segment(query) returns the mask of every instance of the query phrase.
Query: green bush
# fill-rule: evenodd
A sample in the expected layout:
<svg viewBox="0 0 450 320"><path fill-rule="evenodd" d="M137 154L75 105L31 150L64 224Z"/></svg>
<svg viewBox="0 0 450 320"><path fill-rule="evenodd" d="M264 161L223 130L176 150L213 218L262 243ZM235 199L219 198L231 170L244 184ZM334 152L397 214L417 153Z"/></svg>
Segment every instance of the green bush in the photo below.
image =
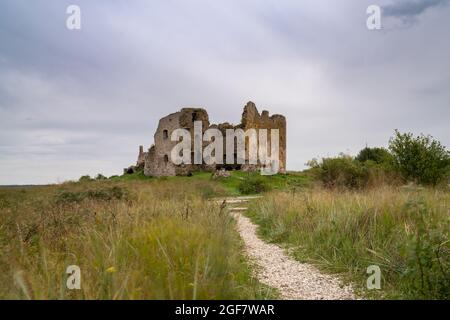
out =
<svg viewBox="0 0 450 320"><path fill-rule="evenodd" d="M342 187L353 189L364 187L366 177L364 169L362 165L351 157L346 155L342 155L335 158L324 158L319 166L320 170L318 172L320 179L325 187L329 188Z"/></svg>
<svg viewBox="0 0 450 320"><path fill-rule="evenodd" d="M393 158L389 151L383 148L378 148L380 147L371 148L367 147L363 149L362 149L357 156L356 159L357 160L363 163L368 161L372 161L376 163L377 164L383 164L388 165L392 162Z"/></svg>
<svg viewBox="0 0 450 320"><path fill-rule="evenodd" d="M363 175L364 185L367 187L374 187L384 185L400 185L404 183L404 179L402 177L397 171L393 165L393 162L391 161L381 163L377 163L372 160L368 160L360 164L363 166Z"/></svg>
<svg viewBox="0 0 450 320"><path fill-rule="evenodd" d="M360 189L367 187L372 187L385 184L397 184L400 180L397 174L388 163L379 164L371 160L361 162L346 155L342 155L334 158L324 158L319 164L317 161L311 171L317 179L321 181L324 187L329 188Z"/></svg>
<svg viewBox="0 0 450 320"><path fill-rule="evenodd" d="M93 180L89 175L85 175L81 177L80 176L79 182L88 182Z"/></svg>
<svg viewBox="0 0 450 320"><path fill-rule="evenodd" d="M105 175L99 174L98 174L95 179L96 180L105 180L108 178L104 176Z"/></svg>
<svg viewBox="0 0 450 320"><path fill-rule="evenodd" d="M269 184L263 177L259 176L250 176L241 181L243 182L238 185L238 189L241 194L255 194L268 191L271 189Z"/></svg>
<svg viewBox="0 0 450 320"><path fill-rule="evenodd" d="M442 144L431 136L427 136L421 135L414 138L412 133L405 133L403 134L396 130L395 136L390 139L389 147L394 159L394 164L397 169L405 178L422 184L435 185L445 179L450 167L450 158L449 153Z"/></svg>

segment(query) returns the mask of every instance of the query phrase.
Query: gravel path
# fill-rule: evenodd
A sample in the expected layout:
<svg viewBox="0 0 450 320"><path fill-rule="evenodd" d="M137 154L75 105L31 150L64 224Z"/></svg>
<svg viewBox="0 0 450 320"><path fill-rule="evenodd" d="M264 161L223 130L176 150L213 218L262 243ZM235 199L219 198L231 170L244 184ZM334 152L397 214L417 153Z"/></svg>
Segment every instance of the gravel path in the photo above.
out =
<svg viewBox="0 0 450 320"><path fill-rule="evenodd" d="M251 220L240 213L246 209L246 203L251 199L247 197L226 199L226 203L239 207L229 209L237 221L237 228L245 244L247 253L251 260L257 265L256 274L259 281L271 287L278 289L282 299L295 299L301 300L312 299L316 300L321 299L332 300L355 299L352 288L348 286L342 286L337 278L333 276L321 273L312 265L300 263L287 255L283 249L274 244L269 244L258 238L256 234L257 226L251 222Z"/></svg>

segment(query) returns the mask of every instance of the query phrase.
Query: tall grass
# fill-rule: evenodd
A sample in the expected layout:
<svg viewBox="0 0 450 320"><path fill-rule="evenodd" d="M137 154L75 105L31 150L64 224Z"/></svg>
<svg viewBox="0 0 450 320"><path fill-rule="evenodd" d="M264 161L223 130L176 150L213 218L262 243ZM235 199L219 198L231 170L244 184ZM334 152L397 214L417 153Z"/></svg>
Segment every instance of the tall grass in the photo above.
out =
<svg viewBox="0 0 450 320"><path fill-rule="evenodd" d="M100 181L25 189L0 189L0 298L25 299L249 299L273 297L273 293L255 280L252 276L249 266L242 255L242 245L231 218L206 198L218 191L216 185L202 182L152 180L148 181ZM81 270L81 290L67 290L66 285L66 268L70 265L78 265Z"/></svg>
<svg viewBox="0 0 450 320"><path fill-rule="evenodd" d="M365 295L379 298L450 299L450 248L449 235L450 193L431 189L413 189L386 187L381 187L361 192L343 192L318 189L299 193L276 192L252 205L249 215L261 226L260 231L263 236L275 242L287 244L299 260L312 263L329 272L339 273L348 280L354 281L358 289ZM382 285L381 290L368 291L366 287L367 269L369 265L378 265L382 272Z"/></svg>

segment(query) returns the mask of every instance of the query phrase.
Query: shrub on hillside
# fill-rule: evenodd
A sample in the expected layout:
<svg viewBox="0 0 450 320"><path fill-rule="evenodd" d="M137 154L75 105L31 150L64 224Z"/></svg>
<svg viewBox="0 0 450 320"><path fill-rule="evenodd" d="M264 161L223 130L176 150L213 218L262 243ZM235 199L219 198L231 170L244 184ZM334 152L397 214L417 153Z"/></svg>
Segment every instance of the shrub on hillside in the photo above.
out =
<svg viewBox="0 0 450 320"><path fill-rule="evenodd" d="M398 184L401 180L399 176L393 168L392 163L387 160L380 162L374 161L372 156L367 157L366 161L362 161L347 155L341 154L340 156L332 158L325 158L320 162L314 159L307 164L311 167L311 173L327 188L361 189L367 187L372 187L385 184ZM363 160L363 157L358 158Z"/></svg>
<svg viewBox="0 0 450 320"><path fill-rule="evenodd" d="M374 187L382 185L399 185L404 183L404 180L400 174L395 169L392 162L384 162L379 164L371 160L367 160L367 161L360 163L363 168L363 172L364 184L367 187Z"/></svg>
<svg viewBox="0 0 450 320"><path fill-rule="evenodd" d="M376 147L372 148L367 147L363 149L362 149L356 157L356 161L357 160L363 163L369 161L371 161L375 163L380 165L385 164L383 165L388 165L393 162L393 158L389 151L383 148Z"/></svg>
<svg viewBox="0 0 450 320"><path fill-rule="evenodd" d="M102 174L98 174L95 179L96 180L105 180L108 178Z"/></svg>
<svg viewBox="0 0 450 320"><path fill-rule="evenodd" d="M268 191L271 189L269 184L268 183L263 177L259 176L250 176L246 178L239 184L238 189L241 194L255 194Z"/></svg>
<svg viewBox="0 0 450 320"><path fill-rule="evenodd" d="M89 175L85 175L81 177L80 176L79 182L88 182L93 180Z"/></svg>
<svg viewBox="0 0 450 320"><path fill-rule="evenodd" d="M412 133L405 133L403 134L396 130L395 136L390 139L389 147L394 159L394 164L398 171L407 179L423 184L435 185L445 179L450 167L450 158L449 153L442 144L431 136L426 136L422 135L414 137Z"/></svg>
<svg viewBox="0 0 450 320"><path fill-rule="evenodd" d="M352 189L363 187L365 175L364 169L362 165L351 157L346 155L342 155L335 158L324 158L321 163L319 172L320 178L325 187L329 188L340 187L344 187Z"/></svg>

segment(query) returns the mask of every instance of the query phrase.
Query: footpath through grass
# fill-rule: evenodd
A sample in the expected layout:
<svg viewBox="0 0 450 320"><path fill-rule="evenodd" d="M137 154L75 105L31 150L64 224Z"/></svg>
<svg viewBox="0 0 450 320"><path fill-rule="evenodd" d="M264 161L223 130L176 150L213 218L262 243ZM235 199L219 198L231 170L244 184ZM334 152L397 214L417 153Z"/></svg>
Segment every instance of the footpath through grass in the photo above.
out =
<svg viewBox="0 0 450 320"><path fill-rule="evenodd" d="M301 192L274 192L257 201L251 206L248 214L260 227L260 234L268 240L290 247L295 257L301 261L315 264L324 271L341 274L345 279L354 282L360 293L368 297L379 298L410 299L450 299L450 243L449 239L450 217L450 196L448 192L431 189L379 187L371 190L349 192L318 189L305 190ZM381 267L381 290L367 290L366 283L368 276L366 268L372 264Z"/></svg>
<svg viewBox="0 0 450 320"><path fill-rule="evenodd" d="M331 191L318 187L309 173L290 173L286 175L264 176L235 171L227 178L211 179L211 173L199 172L190 177L149 178L140 173L107 179L43 187L17 188L0 188L0 298L63 299L235 299L274 298L275 293L252 278L251 268L243 255L242 244L231 218L209 199L219 197L265 192L265 196L251 205L249 215L260 227L261 235L267 239L290 247L298 260L315 264L324 271L339 274L356 285L356 289L366 297L409 299L450 299L450 252L449 231L450 195L448 191L428 188L378 187L356 191ZM82 290L66 290L66 267L73 264L80 266L82 274ZM370 264L380 266L382 279L381 290L367 291L367 268Z"/></svg>

